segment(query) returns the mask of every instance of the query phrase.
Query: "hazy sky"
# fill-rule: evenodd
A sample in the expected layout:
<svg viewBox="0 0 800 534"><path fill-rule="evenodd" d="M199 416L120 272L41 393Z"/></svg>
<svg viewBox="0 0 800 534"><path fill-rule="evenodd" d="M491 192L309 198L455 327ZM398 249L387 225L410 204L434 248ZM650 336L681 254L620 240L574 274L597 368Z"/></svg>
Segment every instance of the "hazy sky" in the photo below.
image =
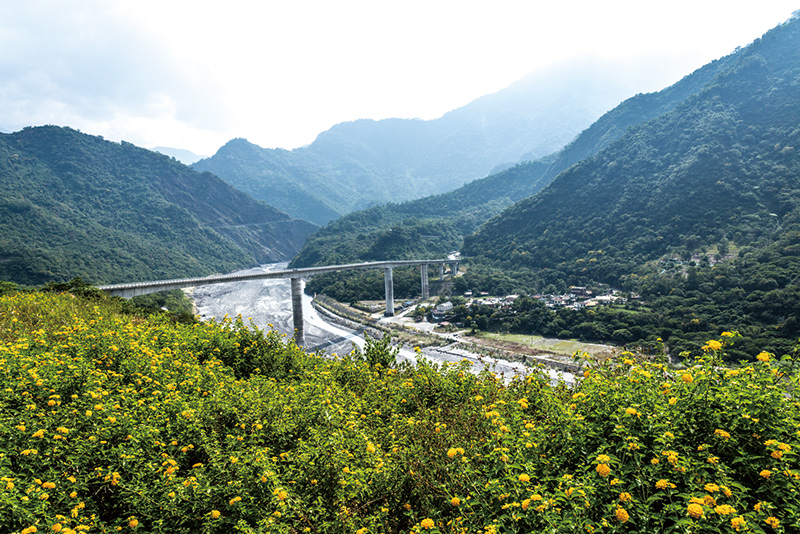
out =
<svg viewBox="0 0 800 534"><path fill-rule="evenodd" d="M500 90L531 71L581 55L636 62L648 57L650 67L642 70L636 93L661 89L704 64L744 46L800 9L800 0L672 0L668 2L607 0L380 1L324 0L177 1L165 0L9 0L0 12L0 129L16 130L28 125L56 124L146 147L161 146L183 148L209 156L232 137L244 137L261 146L291 148L306 144L335 123L362 118L435 118L480 96Z"/></svg>

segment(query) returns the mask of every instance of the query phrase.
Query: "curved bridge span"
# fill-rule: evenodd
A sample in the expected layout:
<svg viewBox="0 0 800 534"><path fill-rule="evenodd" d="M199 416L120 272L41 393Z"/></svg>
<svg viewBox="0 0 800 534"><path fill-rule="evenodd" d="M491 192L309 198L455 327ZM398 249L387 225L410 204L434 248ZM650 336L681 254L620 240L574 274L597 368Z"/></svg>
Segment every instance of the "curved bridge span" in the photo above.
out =
<svg viewBox="0 0 800 534"><path fill-rule="evenodd" d="M449 259L383 261L292 269L259 273L218 275L205 277L118 284L101 286L98 288L110 294L128 298L151 293L204 285L268 279L290 278L293 315L293 324L295 331L295 342L302 347L304 343L304 332L302 302L302 279L321 274L338 271L351 270L384 269L386 304L385 316L394 316L393 268L420 266L422 298L429 298L428 265L438 265L440 278L444 278L444 265L451 264L453 276L457 273L459 260L448 258Z"/></svg>

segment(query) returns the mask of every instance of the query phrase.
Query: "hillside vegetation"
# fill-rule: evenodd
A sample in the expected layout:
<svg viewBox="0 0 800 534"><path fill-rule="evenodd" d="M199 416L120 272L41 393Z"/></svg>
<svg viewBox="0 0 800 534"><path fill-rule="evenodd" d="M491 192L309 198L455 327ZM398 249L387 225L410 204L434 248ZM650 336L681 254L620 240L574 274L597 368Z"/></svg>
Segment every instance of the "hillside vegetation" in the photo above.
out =
<svg viewBox="0 0 800 534"><path fill-rule="evenodd" d="M25 284L65 281L76 276L98 283L194 276L234 270L265 262L284 260L294 255L314 226L304 221L299 221L236 190L209 173L199 173L168 157L125 143L113 143L66 128L51 126L25 129L12 134L0 134L0 279Z"/></svg>
<svg viewBox="0 0 800 534"><path fill-rule="evenodd" d="M458 245L450 248L450 243L418 242L411 258L438 257L450 250L461 248L461 238L474 232L484 223L518 201L537 193L546 186L559 174L582 159L593 155L623 136L629 127L642 123L675 108L689 96L698 92L718 73L732 62L735 56L731 55L702 67L673 85L657 93L637 95L628 99L604 115L561 150L551 155L520 163L508 169L471 182L453 191L401 203L391 203L348 214L330 223L312 235L292 262L295 267L382 259L371 254L374 245L391 228L404 224L414 224L419 218L451 227L458 237Z"/></svg>
<svg viewBox="0 0 800 534"><path fill-rule="evenodd" d="M730 370L720 365L721 356L739 338L728 332L704 345L704 356L680 372L625 352L618 361L586 361L583 375L570 390L536 371L508 383L488 372L472 375L468 362L439 368L429 363L396 367L387 341L371 341L363 352L331 358L305 353L273 331L263 335L237 318L217 323L179 324L160 316L142 317L121 314L115 299L88 300L67 294L18 293L0 297L0 530L13 533L56 532L156 532L173 534L203 532L440 532L444 533L535 532L788 532L800 529L798 440L800 406L793 397L798 378L792 360L762 352L753 364Z"/></svg>
<svg viewBox="0 0 800 534"><path fill-rule="evenodd" d="M800 18L795 18L739 52L729 68L717 75L705 88L671 111L633 129L604 150L568 169L537 195L518 202L466 240L466 253L537 268L556 268L568 275L581 275L613 282L632 272L632 268L671 252L679 254L718 244L723 238L738 246L751 246L762 237L771 238L798 206L800 192L796 178L800 172L800 46Z"/></svg>
<svg viewBox="0 0 800 534"><path fill-rule="evenodd" d="M753 345L773 344L774 351L784 350L800 336L795 312L800 304L798 259L800 147L800 19L793 18L744 49L706 87L673 110L635 128L602 151L565 171L537 195L520 201L465 239L464 252L499 267L531 274L538 290L561 279L575 285L591 285L601 282L639 293L653 306L644 313L607 316L589 337L614 339L613 331L619 329L621 342L637 340L630 327L655 328L664 341L683 350L687 342L723 329L741 328Z"/></svg>

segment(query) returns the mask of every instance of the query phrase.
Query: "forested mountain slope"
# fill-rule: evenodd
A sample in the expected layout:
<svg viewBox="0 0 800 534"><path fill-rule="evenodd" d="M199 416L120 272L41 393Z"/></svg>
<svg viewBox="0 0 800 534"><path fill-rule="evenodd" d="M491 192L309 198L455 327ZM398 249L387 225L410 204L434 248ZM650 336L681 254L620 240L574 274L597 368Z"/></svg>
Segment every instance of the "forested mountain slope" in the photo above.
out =
<svg viewBox="0 0 800 534"><path fill-rule="evenodd" d="M606 111L632 92L603 65L582 62L529 76L500 92L482 97L435 120L361 120L339 124L322 133L310 145L293 150L264 149L241 139L230 141L212 157L195 163L194 168L215 173L236 187L297 217L323 224L344 214L378 204L408 200L453 190L472 180L483 177L499 166L508 167L524 156L535 159L557 151Z"/></svg>
<svg viewBox="0 0 800 534"><path fill-rule="evenodd" d="M627 129L673 109L689 96L698 92L719 72L735 60L734 54L708 64L669 87L656 93L637 95L628 99L604 115L561 150L551 155L517 165L509 169L469 183L453 191L402 203L391 203L352 213L332 222L311 236L292 263L297 266L310 266L316 264L345 263L351 261L389 259L372 255L385 250L374 246L378 240L385 240L391 231L395 240L404 239L407 243L403 250L405 257L441 256L445 252L461 246L460 238L474 231L482 224L515 202L538 192L563 171L581 159L596 153L626 133ZM441 241L419 238L420 232L397 233L398 228L418 225L420 220L429 220L445 226L457 237Z"/></svg>
<svg viewBox="0 0 800 534"><path fill-rule="evenodd" d="M578 274L615 283L635 266L669 252L684 253L725 240L744 246L775 231L800 202L800 20L794 18L736 54L734 60L703 89L669 112L633 129L602 151L565 171L541 192L514 205L465 240L465 253L533 268L556 268L568 276Z"/></svg>
<svg viewBox="0 0 800 534"><path fill-rule="evenodd" d="M641 295L643 304L623 309L564 311L535 323L545 331L565 336L668 347L673 357L700 341L726 330L742 333L730 355L733 360L754 358L756 345L778 354L789 354L800 333L797 311L800 307L800 142L800 19L795 17L736 54L735 59L702 90L671 111L635 128L605 149L565 171L537 195L518 202L465 239L464 251L480 266L463 280L464 287L492 291L492 286L540 292L549 284L598 286L602 282ZM523 289L516 281L525 280Z"/></svg>
<svg viewBox="0 0 800 534"><path fill-rule="evenodd" d="M67 128L45 126L0 135L0 279L30 285L80 276L95 283L129 281L210 274L284 259L293 256L315 225L297 220L238 191L210 173L200 173L168 157L125 143L114 143Z"/></svg>

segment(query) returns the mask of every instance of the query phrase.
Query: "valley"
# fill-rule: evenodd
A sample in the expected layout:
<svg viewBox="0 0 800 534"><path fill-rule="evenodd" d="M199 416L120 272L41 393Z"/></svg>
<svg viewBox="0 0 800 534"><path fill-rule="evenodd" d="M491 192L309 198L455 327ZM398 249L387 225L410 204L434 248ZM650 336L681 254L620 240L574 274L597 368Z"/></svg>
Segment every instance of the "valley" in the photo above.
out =
<svg viewBox="0 0 800 534"><path fill-rule="evenodd" d="M287 338L291 338L293 334L292 309L289 280L265 280L198 286L189 293L202 320L220 320L226 316L233 318L239 315L259 328L266 331L275 330ZM306 342L304 348L311 352L321 351L329 356L349 354L354 345L363 349L365 344L364 338L366 321L360 324L348 322L353 328L344 327L340 319L336 325L331 323L318 313L309 295L304 295L303 301ZM409 346L401 346L397 361L412 363L423 357L437 364L471 362L471 371L477 373L486 368L509 379L514 376L524 375L528 366L504 358L498 359L474 351L464 350L470 344L461 344L450 338L444 347L423 347L419 353ZM242 272L247 273L265 270L282 270L287 264L270 264ZM406 315L402 313L393 318L384 318L379 314L381 322L398 322ZM570 373L560 373L570 383L574 379ZM549 372L554 380L559 379L559 373L554 370ZM520 355L508 353L511 358L521 359ZM492 348L487 346L484 352L489 353ZM403 321L411 326L416 323Z"/></svg>
<svg viewBox="0 0 800 534"><path fill-rule="evenodd" d="M154 151L51 123L0 133L0 435L0 533L260 534L741 533L800 533L800 153L800 11L754 40L701 65L661 91L634 94L633 83L597 56L557 63L432 119L386 118L330 121L311 143L291 149L261 147L229 129L249 118L250 133L289 132L326 106L337 113L348 99L387 99L388 86L371 85L385 63L396 67L391 83L413 102L412 77L381 46L383 33L409 50L421 42L435 66L417 81L427 102L446 79L481 72L481 56L500 66L504 58L490 53L489 22L505 5L482 6L475 26L461 24L471 5L438 6L358 6L386 20L360 19L348 4L271 5L258 12L220 4L209 20L204 7L147 6L135 4L83 10L62 22L81 33L65 35L37 12L37 38L13 33L6 88L11 116L36 107L17 95L34 80L43 117L76 117L88 106L91 125L114 133L148 129ZM666 28L688 42L688 26L667 24L673 12L692 20L703 7L596 4L569 6L569 20L558 31L574 38L602 29L591 45L600 49L623 10L651 13L631 26L652 34ZM96 78L70 60L79 42L92 44L87 66L107 51L97 34L180 36L188 26L203 35L171 49L142 38L108 50L112 60ZM530 11L503 18L502 33L536 36L552 22L536 2ZM469 38L447 40L447 54L470 50L468 64L458 65L438 55L424 28L431 22L437 38L458 26ZM558 34L512 58L519 63L562 52ZM710 35L741 7L725 4L700 31ZM42 46L49 66L27 71L28 52ZM167 148L201 138L219 150ZM233 281L215 272L285 277ZM112 12L124 19L101 29L91 22ZM644 41L619 31L627 55ZM46 48L50 31L59 49ZM666 68L655 55L649 68Z"/></svg>

